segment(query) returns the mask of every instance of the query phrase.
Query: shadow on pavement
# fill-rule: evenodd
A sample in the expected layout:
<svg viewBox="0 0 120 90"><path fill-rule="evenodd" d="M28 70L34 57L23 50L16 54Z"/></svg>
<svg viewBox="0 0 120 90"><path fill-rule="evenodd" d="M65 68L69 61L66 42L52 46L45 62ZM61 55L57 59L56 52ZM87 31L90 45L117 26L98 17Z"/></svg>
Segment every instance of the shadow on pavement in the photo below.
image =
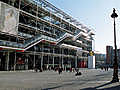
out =
<svg viewBox="0 0 120 90"><path fill-rule="evenodd" d="M70 84L65 84L56 86L54 87L42 89L43 90L50 90L60 88L60 87L72 85L74 83L68 83Z"/></svg>
<svg viewBox="0 0 120 90"><path fill-rule="evenodd" d="M81 89L84 90L120 90L120 85L116 86L114 86L106 88L100 89L96 89L107 85L109 85L113 83L109 82L107 83L106 83L102 85L96 87L92 87Z"/></svg>
<svg viewBox="0 0 120 90"><path fill-rule="evenodd" d="M113 86L115 87L106 88L103 90L120 90L120 86ZM104 89L99 89L102 90Z"/></svg>
<svg viewBox="0 0 120 90"><path fill-rule="evenodd" d="M108 88L98 89L100 88L111 84L113 83L110 82L106 83L102 85L94 87L84 88L79 90L120 90L120 85L117 86L113 86ZM43 90L50 90L57 89L61 87L72 85L75 83L68 83L70 84L65 84L56 86L54 87L42 89Z"/></svg>
<svg viewBox="0 0 120 90"><path fill-rule="evenodd" d="M108 85L113 83L109 82L107 83L106 83L102 85L96 87L94 88L98 88Z"/></svg>

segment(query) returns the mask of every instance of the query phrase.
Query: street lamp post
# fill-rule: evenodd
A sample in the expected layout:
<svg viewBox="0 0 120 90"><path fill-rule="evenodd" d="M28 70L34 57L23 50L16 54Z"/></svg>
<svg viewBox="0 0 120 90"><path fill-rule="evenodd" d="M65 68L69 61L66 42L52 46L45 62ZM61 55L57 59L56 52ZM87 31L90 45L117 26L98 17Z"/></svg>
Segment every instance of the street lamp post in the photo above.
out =
<svg viewBox="0 0 120 90"><path fill-rule="evenodd" d="M114 69L113 74L113 78L111 82L114 83L115 82L119 82L118 73L118 68L117 55L117 51L116 38L116 33L115 22L115 18L119 17L118 16L115 12L115 8L113 8L113 12L111 16L114 20L114 46L115 48L114 55L115 53L114 58L114 62L113 67Z"/></svg>

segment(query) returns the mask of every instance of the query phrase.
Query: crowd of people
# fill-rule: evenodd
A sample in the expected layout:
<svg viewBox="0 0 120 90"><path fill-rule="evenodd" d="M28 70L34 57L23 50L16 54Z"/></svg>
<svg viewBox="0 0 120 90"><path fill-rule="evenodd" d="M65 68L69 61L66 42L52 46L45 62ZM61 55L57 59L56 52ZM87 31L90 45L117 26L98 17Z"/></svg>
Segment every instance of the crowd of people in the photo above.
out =
<svg viewBox="0 0 120 90"><path fill-rule="evenodd" d="M80 75L79 74L81 75L81 72L79 72L79 68L67 68L66 70L61 67L62 66L56 67L55 68L48 66L50 67L45 67L43 64L42 69L36 65L34 68L34 71L37 72L41 72L47 70L53 70L57 72L59 73L57 74L62 74L63 71L72 72L76 72L75 76L76 75Z"/></svg>
<svg viewBox="0 0 120 90"><path fill-rule="evenodd" d="M103 70L108 71L109 69L109 67L107 66L101 66L101 70Z"/></svg>

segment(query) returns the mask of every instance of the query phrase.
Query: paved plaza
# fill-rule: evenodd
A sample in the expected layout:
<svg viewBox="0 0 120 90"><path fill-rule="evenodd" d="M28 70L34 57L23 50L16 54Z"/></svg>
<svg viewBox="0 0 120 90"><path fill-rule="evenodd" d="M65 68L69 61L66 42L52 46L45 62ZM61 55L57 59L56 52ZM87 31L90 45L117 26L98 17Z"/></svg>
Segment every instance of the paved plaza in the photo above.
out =
<svg viewBox="0 0 120 90"><path fill-rule="evenodd" d="M75 72L63 72L63 73L59 75L58 72L52 71L37 72L31 71L17 71L13 72L3 71L0 72L0 90L104 90L119 90L120 86L119 87L120 83L119 82L117 83L110 83L110 82L112 78L112 70L106 71L98 69L80 69L80 70L82 73L83 74L79 76L75 76Z"/></svg>

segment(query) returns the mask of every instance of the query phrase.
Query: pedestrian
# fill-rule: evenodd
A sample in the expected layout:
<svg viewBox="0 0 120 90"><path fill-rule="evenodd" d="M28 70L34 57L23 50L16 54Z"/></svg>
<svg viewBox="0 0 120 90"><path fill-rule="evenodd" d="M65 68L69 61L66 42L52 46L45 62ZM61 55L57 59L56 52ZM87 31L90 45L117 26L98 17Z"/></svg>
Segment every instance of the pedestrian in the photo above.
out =
<svg viewBox="0 0 120 90"><path fill-rule="evenodd" d="M77 68L76 67L76 72L75 76L83 75L81 74L83 73L79 72L79 69Z"/></svg>
<svg viewBox="0 0 120 90"><path fill-rule="evenodd" d="M70 68L70 72L72 72L72 68Z"/></svg>
<svg viewBox="0 0 120 90"><path fill-rule="evenodd" d="M106 69L107 67L107 72L109 68L107 65Z"/></svg>
<svg viewBox="0 0 120 90"><path fill-rule="evenodd" d="M101 66L101 70L103 70L103 66Z"/></svg>
<svg viewBox="0 0 120 90"><path fill-rule="evenodd" d="M75 69L76 71L77 74L79 71L79 69L78 68Z"/></svg>
<svg viewBox="0 0 120 90"><path fill-rule="evenodd" d="M35 73L36 72L38 72L38 69L36 65L34 68Z"/></svg>
<svg viewBox="0 0 120 90"><path fill-rule="evenodd" d="M106 66L104 68L106 72L107 67L106 69Z"/></svg>
<svg viewBox="0 0 120 90"><path fill-rule="evenodd" d="M62 68L60 66L58 69L58 73L61 74L62 72Z"/></svg>

